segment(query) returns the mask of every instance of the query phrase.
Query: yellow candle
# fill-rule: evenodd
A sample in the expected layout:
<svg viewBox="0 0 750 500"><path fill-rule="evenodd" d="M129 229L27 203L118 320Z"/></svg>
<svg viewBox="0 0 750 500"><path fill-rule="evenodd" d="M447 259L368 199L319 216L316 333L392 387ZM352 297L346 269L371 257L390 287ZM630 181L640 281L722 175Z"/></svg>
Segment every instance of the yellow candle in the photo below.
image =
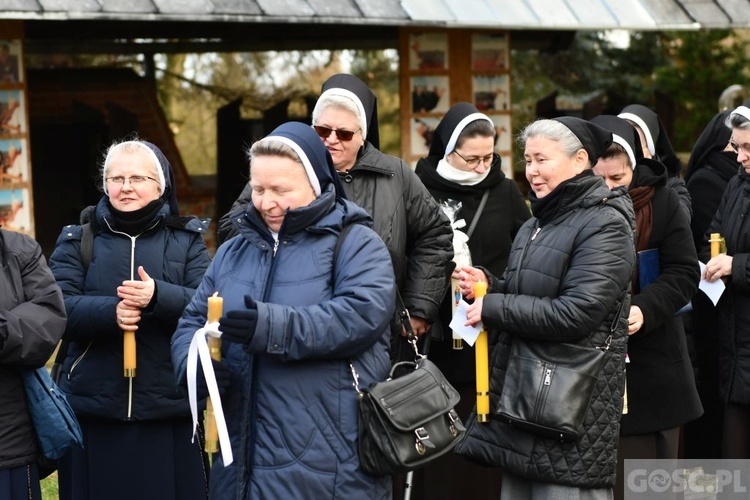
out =
<svg viewBox="0 0 750 500"><path fill-rule="evenodd" d="M712 258L715 257L721 253L721 245L722 239L719 233L711 233L711 237L709 241L710 242L711 256Z"/></svg>
<svg viewBox="0 0 750 500"><path fill-rule="evenodd" d="M476 380L477 405L476 409L477 417L477 421L483 423L489 421L490 406L489 389L489 358L488 335L486 328L483 327L475 342ZM485 297L487 291L487 283L477 282L474 286L474 292L475 298Z"/></svg>
<svg viewBox="0 0 750 500"><path fill-rule="evenodd" d="M219 320L222 315L223 311L223 298L219 296L217 291L213 295L208 297L208 311L207 318L209 323L220 321Z"/></svg>
<svg viewBox="0 0 750 500"><path fill-rule="evenodd" d="M204 423L206 437L205 442L205 451L208 453L216 453L219 449L218 429L216 423L213 405L210 396L206 402L206 413ZM208 311L207 318L209 323L218 322L223 313L223 298L218 296L218 292L215 292L212 296L208 297ZM221 361L221 339L209 335L207 341L209 351L211 358L217 361Z"/></svg>
<svg viewBox="0 0 750 500"><path fill-rule="evenodd" d="M135 331L123 331L123 360L124 376L128 378L132 378L136 376L136 346Z"/></svg>

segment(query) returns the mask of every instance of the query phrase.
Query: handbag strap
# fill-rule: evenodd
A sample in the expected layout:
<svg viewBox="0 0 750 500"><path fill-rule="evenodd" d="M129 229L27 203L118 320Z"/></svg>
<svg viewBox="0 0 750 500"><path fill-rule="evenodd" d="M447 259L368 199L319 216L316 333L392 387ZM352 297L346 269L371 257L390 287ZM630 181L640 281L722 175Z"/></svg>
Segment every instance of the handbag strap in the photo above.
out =
<svg viewBox="0 0 750 500"><path fill-rule="evenodd" d="M479 205L476 212L466 233L468 238L470 238L478 222L480 216L485 206L490 192L489 188L485 190Z"/></svg>

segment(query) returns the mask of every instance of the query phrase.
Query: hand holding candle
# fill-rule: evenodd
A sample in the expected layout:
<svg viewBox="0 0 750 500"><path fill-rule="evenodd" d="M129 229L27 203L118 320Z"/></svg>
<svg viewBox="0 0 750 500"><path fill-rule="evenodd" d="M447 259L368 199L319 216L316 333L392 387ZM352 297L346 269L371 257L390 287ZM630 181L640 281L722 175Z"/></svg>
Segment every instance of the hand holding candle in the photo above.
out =
<svg viewBox="0 0 750 500"><path fill-rule="evenodd" d="M490 406L489 391L489 359L488 334L484 325L475 342L476 380L477 406L476 406L477 422L484 423L489 421ZM484 297L487 292L487 284L483 282L478 282L474 284L474 297L479 298Z"/></svg>
<svg viewBox="0 0 750 500"><path fill-rule="evenodd" d="M206 403L206 412L204 424L206 437L205 442L205 451L208 453L217 453L219 448L218 443L219 442L218 433L212 401L209 396ZM208 323L213 323L218 322L223 312L223 298L218 296L218 292L215 292L212 296L208 297L208 312L207 317ZM216 361L221 361L221 338L209 335L207 341L210 357Z"/></svg>

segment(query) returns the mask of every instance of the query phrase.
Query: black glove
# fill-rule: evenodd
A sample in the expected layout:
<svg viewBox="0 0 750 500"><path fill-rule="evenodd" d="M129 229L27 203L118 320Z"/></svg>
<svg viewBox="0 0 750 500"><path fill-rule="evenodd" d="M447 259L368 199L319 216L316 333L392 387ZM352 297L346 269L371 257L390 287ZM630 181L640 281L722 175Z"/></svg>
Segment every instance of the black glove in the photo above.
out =
<svg viewBox="0 0 750 500"><path fill-rule="evenodd" d="M228 366L221 362L212 359L211 361L220 395L223 396L231 383L231 371ZM196 377L196 388L197 398L200 400L209 396L207 385L202 366L199 361Z"/></svg>
<svg viewBox="0 0 750 500"><path fill-rule="evenodd" d="M247 309L230 310L223 316L219 320L219 329L222 333L221 339L231 342L249 344L253 338L257 324L258 316L257 305L250 295L245 295L244 299Z"/></svg>

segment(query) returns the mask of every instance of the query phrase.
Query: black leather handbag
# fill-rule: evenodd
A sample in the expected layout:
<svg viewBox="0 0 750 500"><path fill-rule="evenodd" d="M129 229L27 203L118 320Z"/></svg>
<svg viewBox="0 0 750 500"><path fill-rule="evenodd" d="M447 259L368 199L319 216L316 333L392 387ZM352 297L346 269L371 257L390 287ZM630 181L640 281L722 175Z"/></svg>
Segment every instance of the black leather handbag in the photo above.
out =
<svg viewBox="0 0 750 500"><path fill-rule="evenodd" d="M362 470L373 475L389 475L411 471L450 451L461 439L465 429L454 408L460 399L458 392L451 386L437 367L425 357L420 356L415 362L399 362L393 366L388 380L374 384L368 388L359 389L355 367L350 364L359 398L359 457ZM393 378L393 373L402 373L399 377Z"/></svg>
<svg viewBox="0 0 750 500"><path fill-rule="evenodd" d="M562 441L576 441L583 433L583 423L600 372L604 364L606 351L608 347L596 348L564 343L531 341L516 337L513 340L503 388L495 416L527 431Z"/></svg>

